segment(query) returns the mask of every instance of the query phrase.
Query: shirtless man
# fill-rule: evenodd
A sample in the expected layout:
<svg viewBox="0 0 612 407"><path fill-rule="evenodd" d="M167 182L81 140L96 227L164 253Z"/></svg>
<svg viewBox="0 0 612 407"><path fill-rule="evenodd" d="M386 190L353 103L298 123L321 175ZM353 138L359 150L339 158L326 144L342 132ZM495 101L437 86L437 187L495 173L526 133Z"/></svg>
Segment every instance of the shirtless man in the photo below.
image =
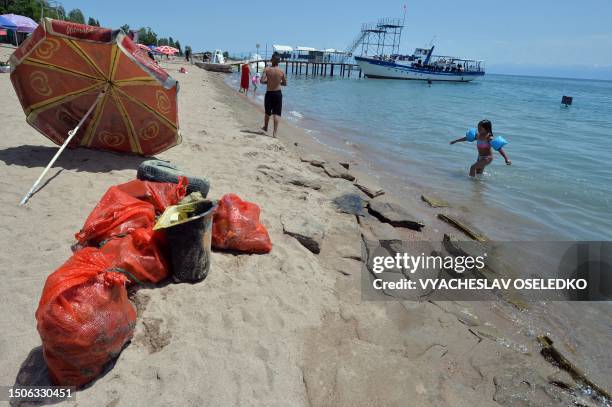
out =
<svg viewBox="0 0 612 407"><path fill-rule="evenodd" d="M287 80L284 72L278 67L280 60L279 54L275 53L272 56L271 62L272 66L265 68L262 76L260 82L267 85L267 89L264 100L265 112L265 117L263 129L261 130L268 131L268 127L270 116L273 116L274 127L273 130L273 136L277 135L279 117L281 116L282 108L282 97L281 86L287 86Z"/></svg>

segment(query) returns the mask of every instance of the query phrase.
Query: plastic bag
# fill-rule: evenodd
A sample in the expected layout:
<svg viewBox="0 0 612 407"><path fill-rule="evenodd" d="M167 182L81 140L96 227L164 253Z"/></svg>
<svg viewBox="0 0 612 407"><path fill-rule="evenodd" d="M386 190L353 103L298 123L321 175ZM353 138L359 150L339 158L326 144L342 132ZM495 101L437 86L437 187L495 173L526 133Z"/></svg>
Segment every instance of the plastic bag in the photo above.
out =
<svg viewBox="0 0 612 407"><path fill-rule="evenodd" d="M77 252L63 265L47 278L36 314L38 332L42 340L44 357L47 363L52 381L57 385L72 386L82 386L95 378L102 372L105 365L119 354L124 346L132 337L136 320L136 310L128 299L125 284L127 280L124 274L113 272L109 260L96 248L86 248Z"/></svg>
<svg viewBox="0 0 612 407"><path fill-rule="evenodd" d="M114 236L131 233L134 229L143 228L150 228L154 225L156 213L161 213L169 206L178 203L186 194L186 178L180 177L179 184L150 182L137 180L114 186L109 188L88 217L83 227L75 236L80 245L84 246L91 245L97 245L101 242Z"/></svg>
<svg viewBox="0 0 612 407"><path fill-rule="evenodd" d="M234 194L226 194L220 200L213 217L212 236L212 248L234 250L249 253L267 253L271 251L272 245L266 228L259 222L260 208L256 204L244 201L238 196Z"/></svg>
<svg viewBox="0 0 612 407"><path fill-rule="evenodd" d="M98 245L100 242L113 236L130 233L134 229L152 227L155 220L155 209L153 205L135 198L113 185L103 196L86 220L84 225L80 231L74 236L81 245Z"/></svg>
<svg viewBox="0 0 612 407"><path fill-rule="evenodd" d="M178 184L163 182L158 182L144 181L136 179L116 186L117 188L135 198L153 204L157 213L163 213L168 206L175 205L186 195L188 181L186 177L179 176Z"/></svg>
<svg viewBox="0 0 612 407"><path fill-rule="evenodd" d="M103 243L100 250L109 260L112 266L125 270L128 278L128 283L142 283L147 282L156 283L164 279L168 276L168 267L161 249L163 246L159 241L163 232L155 232L151 229L136 229L131 233L123 237L118 237L112 238Z"/></svg>

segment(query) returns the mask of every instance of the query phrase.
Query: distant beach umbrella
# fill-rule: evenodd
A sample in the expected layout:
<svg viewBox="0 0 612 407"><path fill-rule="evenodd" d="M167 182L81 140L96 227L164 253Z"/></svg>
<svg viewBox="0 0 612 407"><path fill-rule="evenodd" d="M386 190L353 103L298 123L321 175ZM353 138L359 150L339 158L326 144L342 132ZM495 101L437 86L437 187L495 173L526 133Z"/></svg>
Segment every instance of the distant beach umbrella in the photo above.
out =
<svg viewBox="0 0 612 407"><path fill-rule="evenodd" d="M18 32L22 32L27 33L33 32L38 26L38 25L35 21L28 17L14 14L5 14L0 16L4 21L8 21L13 24L17 28L6 27L4 28L14 29Z"/></svg>
<svg viewBox="0 0 612 407"><path fill-rule="evenodd" d="M149 46L143 44L137 43L136 42L136 46L148 52L149 50L150 52L150 50Z"/></svg>
<svg viewBox="0 0 612 407"><path fill-rule="evenodd" d="M122 32L64 21L45 19L26 41L11 56L11 80L26 115L27 122L45 136L61 147L21 203L25 203L59 155L67 147L83 147L144 155L154 155L181 143L178 127L177 96L178 89L177 82L149 58L147 54Z"/></svg>
<svg viewBox="0 0 612 407"><path fill-rule="evenodd" d="M155 48L155 51L165 55L173 55L179 52L179 50L173 47L167 46L160 46Z"/></svg>

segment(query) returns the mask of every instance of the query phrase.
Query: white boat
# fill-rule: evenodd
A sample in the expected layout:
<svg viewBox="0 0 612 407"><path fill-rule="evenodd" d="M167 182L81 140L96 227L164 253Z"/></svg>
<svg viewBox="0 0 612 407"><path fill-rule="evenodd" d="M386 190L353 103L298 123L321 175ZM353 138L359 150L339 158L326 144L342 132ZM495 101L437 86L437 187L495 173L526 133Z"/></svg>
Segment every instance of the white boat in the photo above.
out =
<svg viewBox="0 0 612 407"><path fill-rule="evenodd" d="M382 18L375 23L363 24L360 32L353 42L348 46L343 62L352 55L366 78L377 78L434 81L461 82L469 82L484 77L484 62L480 60L473 60L447 56L433 55L434 45L427 48L417 48L412 55L400 55L399 50L406 14L402 19L390 18ZM361 46L361 55L357 56L354 52Z"/></svg>
<svg viewBox="0 0 612 407"><path fill-rule="evenodd" d="M434 46L430 48L417 48L412 55L392 55L387 57L381 56L368 57L364 56L355 56L355 60L366 78L376 78L433 81L462 82L469 82L485 77L484 61L445 56L433 55Z"/></svg>

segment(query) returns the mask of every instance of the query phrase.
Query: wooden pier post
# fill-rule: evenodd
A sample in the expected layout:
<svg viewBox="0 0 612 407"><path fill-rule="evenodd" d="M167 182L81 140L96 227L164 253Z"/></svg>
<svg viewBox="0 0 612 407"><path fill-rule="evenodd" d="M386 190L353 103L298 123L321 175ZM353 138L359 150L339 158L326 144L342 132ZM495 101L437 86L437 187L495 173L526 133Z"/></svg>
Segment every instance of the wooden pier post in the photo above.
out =
<svg viewBox="0 0 612 407"><path fill-rule="evenodd" d="M334 65L332 62L331 67L330 76L333 77L334 73Z"/></svg>
<svg viewBox="0 0 612 407"><path fill-rule="evenodd" d="M285 72L286 76L288 74L288 70L289 62L287 61L285 61Z"/></svg>
<svg viewBox="0 0 612 407"><path fill-rule="evenodd" d="M306 68L305 75L308 76L308 69L309 65L307 61L306 64Z"/></svg>

